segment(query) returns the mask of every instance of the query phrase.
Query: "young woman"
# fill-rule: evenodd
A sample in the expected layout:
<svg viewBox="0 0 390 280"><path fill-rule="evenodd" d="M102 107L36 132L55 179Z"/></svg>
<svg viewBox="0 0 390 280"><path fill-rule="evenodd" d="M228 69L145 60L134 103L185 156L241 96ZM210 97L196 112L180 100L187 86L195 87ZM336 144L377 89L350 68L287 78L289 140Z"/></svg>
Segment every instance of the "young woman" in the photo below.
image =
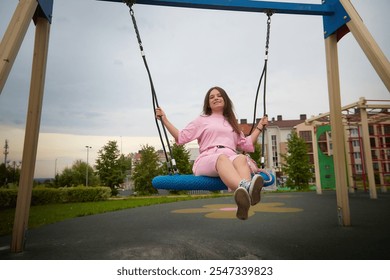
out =
<svg viewBox="0 0 390 280"><path fill-rule="evenodd" d="M254 152L254 145L263 129L268 123L267 117L264 117L260 120L252 134L246 137L240 130L236 117L233 110L233 105L225 90L216 86L208 90L204 100L203 110L203 114L198 117L187 125L184 129L178 130L168 119L161 107L156 109L156 117L160 119L169 132L174 138L177 144L181 145L197 139L200 153L194 164L193 169L194 175L201 175L213 177L220 177L229 190L234 191L234 196L238 207L236 217L243 220L248 219L248 211L251 205L255 205L260 201L261 197L260 193L263 186L263 178L258 175L251 176L251 170L246 156L236 152L236 149L248 152Z"/></svg>

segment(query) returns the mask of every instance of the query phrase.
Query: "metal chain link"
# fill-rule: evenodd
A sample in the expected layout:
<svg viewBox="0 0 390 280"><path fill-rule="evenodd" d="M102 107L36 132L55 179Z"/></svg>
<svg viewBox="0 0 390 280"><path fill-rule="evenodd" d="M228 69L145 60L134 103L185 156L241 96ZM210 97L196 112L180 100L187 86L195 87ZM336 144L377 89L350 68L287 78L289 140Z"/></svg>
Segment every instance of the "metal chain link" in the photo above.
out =
<svg viewBox="0 0 390 280"><path fill-rule="evenodd" d="M270 12L268 12L267 15L268 16L267 23L267 33L266 38L265 51L266 59L268 59L269 42L270 36L271 20L272 13Z"/></svg>

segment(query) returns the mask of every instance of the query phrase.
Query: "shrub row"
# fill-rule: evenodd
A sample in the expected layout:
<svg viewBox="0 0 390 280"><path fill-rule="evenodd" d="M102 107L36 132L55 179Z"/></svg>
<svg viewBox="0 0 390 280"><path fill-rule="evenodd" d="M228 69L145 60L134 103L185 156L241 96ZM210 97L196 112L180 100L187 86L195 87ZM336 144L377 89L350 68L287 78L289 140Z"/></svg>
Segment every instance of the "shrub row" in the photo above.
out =
<svg viewBox="0 0 390 280"><path fill-rule="evenodd" d="M81 202L96 201L105 200L111 196L111 189L108 187L88 187L80 186L78 187L56 188L33 188L32 194L31 205L39 205L57 203L77 202ZM18 189L0 189L0 208L11 208L16 206L17 196Z"/></svg>

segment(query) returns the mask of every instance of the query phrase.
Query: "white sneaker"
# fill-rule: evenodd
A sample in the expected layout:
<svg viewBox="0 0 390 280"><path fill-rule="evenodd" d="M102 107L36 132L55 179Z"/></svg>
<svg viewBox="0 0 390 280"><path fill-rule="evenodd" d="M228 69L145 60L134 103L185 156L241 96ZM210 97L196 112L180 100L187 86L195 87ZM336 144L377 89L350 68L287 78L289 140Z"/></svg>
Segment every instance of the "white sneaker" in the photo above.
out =
<svg viewBox="0 0 390 280"><path fill-rule="evenodd" d="M248 212L250 207L251 201L248 191L243 187L240 187L235 190L234 195L235 201L237 205L237 209L236 216L239 219L244 220L248 219Z"/></svg>
<svg viewBox="0 0 390 280"><path fill-rule="evenodd" d="M255 174L251 180L248 192L251 200L251 205L253 206L260 202L261 198L261 191L264 184L264 180L263 177L257 174Z"/></svg>

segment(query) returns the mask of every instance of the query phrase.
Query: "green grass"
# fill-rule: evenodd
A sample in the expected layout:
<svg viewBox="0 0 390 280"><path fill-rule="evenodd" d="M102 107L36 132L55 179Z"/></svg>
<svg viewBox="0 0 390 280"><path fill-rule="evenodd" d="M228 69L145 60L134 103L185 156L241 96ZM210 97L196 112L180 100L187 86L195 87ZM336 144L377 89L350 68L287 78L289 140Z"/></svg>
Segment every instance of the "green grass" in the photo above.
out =
<svg viewBox="0 0 390 280"><path fill-rule="evenodd" d="M151 205L196 199L217 197L222 195L216 194L211 194L209 195L190 195L168 196L144 197L134 197L123 199L113 199L105 201L93 202L72 203L56 204L33 206L30 208L29 223L29 229L36 228L48 224L50 224L72 218L126 209ZM0 236L11 234L13 226L15 213L15 209L5 209L0 211Z"/></svg>

